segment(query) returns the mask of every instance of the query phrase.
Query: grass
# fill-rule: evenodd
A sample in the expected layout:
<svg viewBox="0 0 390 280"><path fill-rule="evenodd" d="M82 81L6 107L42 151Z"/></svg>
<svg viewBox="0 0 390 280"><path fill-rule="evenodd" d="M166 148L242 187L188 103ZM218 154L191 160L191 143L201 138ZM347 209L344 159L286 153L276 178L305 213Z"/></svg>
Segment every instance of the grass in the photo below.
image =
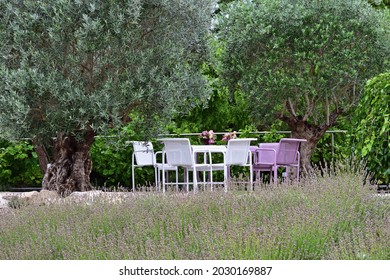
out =
<svg viewBox="0 0 390 280"><path fill-rule="evenodd" d="M41 206L27 206L8 211L0 216L0 259L184 259L372 259L390 259L390 198L378 197L374 191L362 185L362 176L351 172L341 172L336 175L315 176L307 179L299 186L292 185L264 186L253 192L234 190L227 193L220 191L205 191L197 194L169 193L165 195L158 193L142 193L128 198L122 202L112 203L103 200L90 203L66 203Z"/></svg>

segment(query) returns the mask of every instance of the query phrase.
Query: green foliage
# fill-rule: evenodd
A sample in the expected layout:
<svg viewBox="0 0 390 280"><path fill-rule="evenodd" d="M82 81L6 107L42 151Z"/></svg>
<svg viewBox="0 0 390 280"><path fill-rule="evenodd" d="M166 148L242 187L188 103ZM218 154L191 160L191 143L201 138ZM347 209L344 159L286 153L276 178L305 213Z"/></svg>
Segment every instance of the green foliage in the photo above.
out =
<svg viewBox="0 0 390 280"><path fill-rule="evenodd" d="M241 90L248 98L248 103L256 119L275 119L276 112L282 120L284 116L290 116L316 124L325 124L331 112L339 112L350 107L356 99L367 78L384 70L384 57L389 56L390 37L388 23L382 11L373 9L366 1L340 1L336 0L322 1L259 0L257 1L235 1L222 7L217 20L218 41L215 48L218 74L231 91Z"/></svg>
<svg viewBox="0 0 390 280"><path fill-rule="evenodd" d="M107 187L118 186L125 186L131 184L131 152L123 147L119 147L119 145L112 140L105 138L97 138L91 148L91 156L93 163L93 168L91 176L91 181L97 186L101 186L106 185Z"/></svg>
<svg viewBox="0 0 390 280"><path fill-rule="evenodd" d="M0 185L9 187L26 186L32 186L36 187L40 185L42 180L42 175L38 163L37 156L32 145L26 142L11 143L4 140L0 140Z"/></svg>
<svg viewBox="0 0 390 280"><path fill-rule="evenodd" d="M212 0L143 0L139 1L127 0L67 0L39 1L32 0L18 1L0 0L0 98L0 136L9 138L22 137L48 139L60 132L65 133L80 134L88 128L100 133L118 124L131 113L137 112L138 119L133 119L144 134L154 134L161 128L161 124L176 112L192 108L208 95L205 79L200 73L200 63L206 55L205 41L210 22Z"/></svg>
<svg viewBox="0 0 390 280"><path fill-rule="evenodd" d="M127 188L131 188L131 172L132 156L133 150L132 145L123 139L119 139L116 137L112 138L100 138L96 139L91 149L91 155L93 162L93 168L91 176L91 181L96 187L100 187L104 186L108 188L122 187ZM154 168L152 167L135 168L136 178L136 184L144 187L154 183Z"/></svg>
<svg viewBox="0 0 390 280"><path fill-rule="evenodd" d="M243 94L238 92L233 96L229 93L228 89L222 85L220 80L211 65L204 65L203 69L203 73L206 77L213 91L208 99L206 104L199 105L194 108L186 115L179 114L170 125L168 128L172 133L179 133L199 132L212 129L214 132L233 131L237 131L248 125L252 122L248 106Z"/></svg>
<svg viewBox="0 0 390 280"><path fill-rule="evenodd" d="M281 121L277 121L273 123L270 128L265 134L261 135L261 142L270 143L274 142L278 142L281 138L288 137L290 137L286 134L281 134L277 132L279 131L283 131L285 127L284 127L282 122Z"/></svg>
<svg viewBox="0 0 390 280"><path fill-rule="evenodd" d="M367 159L367 166L369 171L375 180L379 183L390 184L390 155L389 157L390 144L389 140L390 136L390 72L381 74L367 82L364 94L356 110L355 117L357 121L357 126L354 135L356 143L356 157Z"/></svg>
<svg viewBox="0 0 390 280"><path fill-rule="evenodd" d="M390 0L368 0L368 1L373 7L380 8L390 8Z"/></svg>
<svg viewBox="0 0 390 280"><path fill-rule="evenodd" d="M255 125L247 125L239 130L238 132L240 132L239 137L240 138L255 138L258 136L252 132L256 132L257 129L256 129Z"/></svg>
<svg viewBox="0 0 390 280"><path fill-rule="evenodd" d="M133 146L130 142L131 140L138 141L152 141L153 145L155 151L161 151L162 145L135 132L134 123L129 123L118 132L115 130L111 132L110 136L104 137L96 137L96 138L91 148L91 157L93 162L91 178L91 182L98 188L104 187L109 189L122 188L131 189L132 161ZM154 183L154 167L143 167L141 168L135 168L135 173L136 185L142 187L147 187ZM158 162L161 162L161 158L157 157Z"/></svg>
<svg viewBox="0 0 390 280"><path fill-rule="evenodd" d="M348 132L340 132L338 133L327 133L322 137L317 146L311 158L311 160L314 165L327 166L336 161L344 160L350 157L351 153L351 139ZM334 138L333 147L332 146L332 134Z"/></svg>

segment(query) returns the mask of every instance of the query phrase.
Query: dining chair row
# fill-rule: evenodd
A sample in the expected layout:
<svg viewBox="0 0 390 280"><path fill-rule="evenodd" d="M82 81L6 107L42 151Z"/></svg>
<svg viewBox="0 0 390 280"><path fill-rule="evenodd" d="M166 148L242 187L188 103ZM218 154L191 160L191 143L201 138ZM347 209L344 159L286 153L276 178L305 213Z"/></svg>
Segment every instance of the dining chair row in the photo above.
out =
<svg viewBox="0 0 390 280"><path fill-rule="evenodd" d="M193 191L198 192L198 171L208 172L208 181L203 180L202 184L209 184L212 189L214 184L223 184L226 192L228 190L230 181L230 167L234 165L238 166L249 167L250 173L249 177L251 187L253 184L252 161L252 157L250 153L250 142L257 140L254 138L231 139L228 143L226 147L214 145L191 145L189 139L181 138L166 138L162 139L159 139L164 145L162 160L163 160L163 165L162 180L161 182L163 191L165 191L165 183L164 172L166 164L169 166L183 167L185 171L185 181L184 183L187 187L187 191L189 191L189 172L192 172L192 177ZM224 177L224 182L214 182L212 173L216 171L223 171ZM212 153L221 153L223 158L221 162L213 162ZM198 155L202 153L205 157L202 163L198 161Z"/></svg>
<svg viewBox="0 0 390 280"><path fill-rule="evenodd" d="M223 185L226 191L228 190L230 181L230 170L231 166L240 166L249 168L249 180L250 188L253 189L253 176L254 172L258 181L262 172L268 172L276 185L278 170L281 166L286 169L286 174L289 174L289 168L293 167L297 169L297 180L299 180L300 158L299 148L301 143L307 141L302 139L284 138L277 143L262 143L257 146L251 146L250 143L258 139L253 138L247 138L231 139L226 146L212 145L191 145L189 139L183 138L165 138L163 139L158 139L164 146L163 150L155 153L151 142L132 141L134 151L132 157L132 190L135 191L135 167L153 166L155 170L155 185L164 192L169 184L175 185L177 190L181 184L189 191L189 185L192 184L194 193L198 191L198 184L210 185L212 190L215 184ZM213 171L223 171L223 182L216 182L213 178ZM213 162L213 156L216 152L222 154L222 161ZM184 169L184 181L179 183L179 167ZM169 172L175 172L175 181L171 182L167 179ZM203 175L203 181L200 181L199 172L207 173L208 176ZM192 172L192 180L190 180L189 172ZM157 157L161 158L160 162L157 162Z"/></svg>

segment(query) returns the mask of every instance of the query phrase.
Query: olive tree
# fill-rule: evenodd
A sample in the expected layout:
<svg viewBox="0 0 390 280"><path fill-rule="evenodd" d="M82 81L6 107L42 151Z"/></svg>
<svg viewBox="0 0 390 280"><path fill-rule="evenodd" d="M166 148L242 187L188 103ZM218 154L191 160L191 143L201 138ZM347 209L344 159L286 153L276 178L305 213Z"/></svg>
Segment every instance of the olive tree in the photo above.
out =
<svg viewBox="0 0 390 280"><path fill-rule="evenodd" d="M306 168L310 168L310 157L317 143L328 129L335 125L339 116L348 112L357 102L367 79L383 71L386 59L389 55L389 23L382 11L373 9L367 1L353 0L349 1L329 0L324 1L298 0L249 0L247 1L235 1L223 7L216 21L216 60L218 73L231 90L244 92L247 97L254 116L257 120L271 121L277 119L282 120L291 129L293 137L307 139L307 144L302 146L301 156L302 162Z"/></svg>
<svg viewBox="0 0 390 280"><path fill-rule="evenodd" d="M90 176L91 168L90 149L95 136L130 119L139 123L143 133L149 135L156 132L156 127L178 111L186 110L206 97L208 92L205 80L199 72L200 64L206 53L206 42L212 11L212 1L206 0L0 0L0 102L0 137L11 139L25 137L32 138L39 155L41 168L45 173L42 187L64 193L91 189ZM50 153L43 147L51 142Z"/></svg>

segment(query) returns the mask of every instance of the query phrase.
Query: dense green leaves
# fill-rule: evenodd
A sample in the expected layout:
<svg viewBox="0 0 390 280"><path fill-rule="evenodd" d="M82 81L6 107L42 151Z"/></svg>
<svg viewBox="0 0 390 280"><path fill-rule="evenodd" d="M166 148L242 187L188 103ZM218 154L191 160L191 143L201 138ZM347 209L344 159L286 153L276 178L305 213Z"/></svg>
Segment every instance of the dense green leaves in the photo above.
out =
<svg viewBox="0 0 390 280"><path fill-rule="evenodd" d="M20 187L33 186L39 186L42 180L42 175L39 167L36 153L35 153L32 145L26 142L11 143L4 140L0 139L0 189L9 187L22 186Z"/></svg>
<svg viewBox="0 0 390 280"><path fill-rule="evenodd" d="M192 107L196 101L202 100L207 93L205 80L199 73L199 61L206 53L205 40L210 23L212 1L134 0L119 1L111 0L71 0L37 1L33 0L19 1L0 0L0 96L0 133L6 137L29 137L44 138L55 136L57 132L76 133L90 127L100 133L109 127L120 123L132 111L142 123L144 132L152 133L159 124L156 120L165 120L178 110L186 110Z"/></svg>
<svg viewBox="0 0 390 280"><path fill-rule="evenodd" d="M329 117L332 112L348 109L356 100L366 79L382 71L384 59L389 53L389 26L381 12L374 10L366 1L292 1L282 0L272 1L262 0L260 1L236 1L223 8L217 22L219 44L216 50L216 58L218 62L218 72L231 90L240 89L246 93L254 115L259 118L268 117L274 118L276 112L280 116L290 116L303 119L315 124L330 122Z"/></svg>
<svg viewBox="0 0 390 280"><path fill-rule="evenodd" d="M358 124L354 134L356 138L356 155L360 158L366 159L368 168L373 178L381 183L390 183L390 159L389 155L390 145L389 139L390 135L390 72L381 74L367 82L366 89L364 94L356 110L355 114Z"/></svg>

